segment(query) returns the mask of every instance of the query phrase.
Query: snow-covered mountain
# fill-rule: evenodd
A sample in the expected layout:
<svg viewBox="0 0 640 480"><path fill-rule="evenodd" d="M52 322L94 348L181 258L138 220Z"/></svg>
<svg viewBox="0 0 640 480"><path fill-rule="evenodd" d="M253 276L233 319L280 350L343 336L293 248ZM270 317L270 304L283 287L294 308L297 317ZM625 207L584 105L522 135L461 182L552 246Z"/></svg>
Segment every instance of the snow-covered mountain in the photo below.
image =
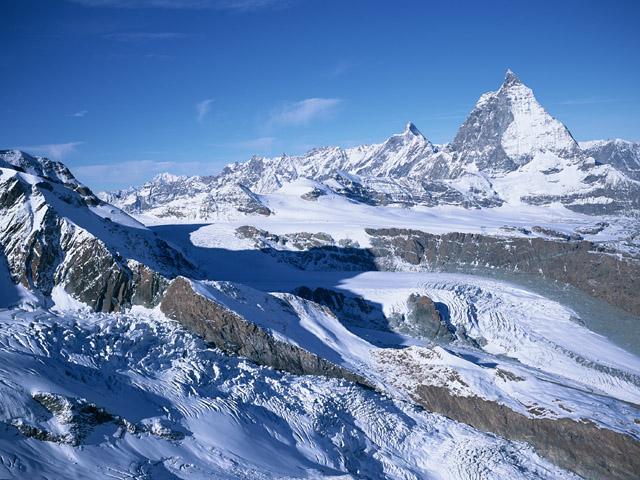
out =
<svg viewBox="0 0 640 480"><path fill-rule="evenodd" d="M510 70L499 90L482 95L450 144L435 146L410 122L403 131L382 143L351 148L329 147L318 148L299 156L253 157L247 162L230 164L218 175L206 177L179 177L160 175L141 187L101 194L101 198L131 213L146 213L160 217L207 219L234 216L241 212L261 210L259 198L252 195L269 194L300 178L307 178L321 183L332 191L358 202L372 204L414 206L459 205L465 207L496 207L505 203L543 205L558 203L576 211L599 214L639 208L638 149L634 144L618 142L613 147L598 143L579 145L565 126L547 112L537 101L532 91ZM240 184L244 193L230 194L226 190L236 190Z"/></svg>
<svg viewBox="0 0 640 480"><path fill-rule="evenodd" d="M598 163L611 165L628 177L632 179L640 181L640 143L636 143L620 139L612 140L599 140L595 141L581 142L580 146L587 155L594 158Z"/></svg>
<svg viewBox="0 0 640 480"><path fill-rule="evenodd" d="M547 113L537 101L531 89L522 83L514 73L508 70L504 81L499 90L482 95L449 146L449 150L453 155L454 163L450 171L441 175L455 176L471 167L491 175L508 174L529 163L538 155L547 153L562 158L573 158L577 160L580 156L578 145L564 125Z"/></svg>
<svg viewBox="0 0 640 480"><path fill-rule="evenodd" d="M472 477L480 464L495 471L495 478L573 478L572 474L553 465L528 447L488 435L437 414L419 411L399 396L394 400L363 386L380 380L359 375L364 362L370 362L371 345L348 331L327 308L292 294L273 295L238 284L177 279L169 284L169 275L196 273L183 254L126 214L96 198L63 164L15 151L1 151L0 156L0 418L0 472L13 478L57 478L62 471L65 478L314 478L339 475L345 478L386 478L447 477L450 468L461 478ZM221 352L240 354L279 371L274 371ZM199 303L210 309L212 323L197 314ZM224 315L225 321L216 331L215 315ZM323 331L333 334L333 342L317 335ZM161 309L150 310L133 304L152 307L162 301Z"/></svg>
<svg viewBox="0 0 640 480"><path fill-rule="evenodd" d="M63 164L17 151L0 151L0 247L14 281L46 298L55 294L57 289L63 289L98 310L109 311L121 309L132 303L152 305L158 293L160 284L190 266L185 258L143 225L118 209L101 201L85 186L80 183Z"/></svg>

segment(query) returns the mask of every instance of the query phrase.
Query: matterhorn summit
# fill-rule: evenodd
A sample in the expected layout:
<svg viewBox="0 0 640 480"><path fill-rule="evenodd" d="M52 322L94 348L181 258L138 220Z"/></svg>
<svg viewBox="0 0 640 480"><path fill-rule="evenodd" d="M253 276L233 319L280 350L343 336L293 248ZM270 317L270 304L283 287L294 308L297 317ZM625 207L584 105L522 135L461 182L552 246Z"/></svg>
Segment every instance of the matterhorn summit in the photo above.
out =
<svg viewBox="0 0 640 480"><path fill-rule="evenodd" d="M566 127L546 112L536 99L532 90L523 83L512 70L507 70L504 81L499 90L482 95L467 119L462 125L452 143L451 148L461 165L474 164L480 170L496 173L504 173L514 170L532 160L537 153L550 152L563 156L573 155L579 147Z"/></svg>
<svg viewBox="0 0 640 480"><path fill-rule="evenodd" d="M403 135L412 135L424 138L426 139L424 136L416 126L413 122L408 122L405 127L405 129L403 133Z"/></svg>
<svg viewBox="0 0 640 480"><path fill-rule="evenodd" d="M505 79L503 83L502 87L518 84L522 84L522 83L516 74L515 74L509 67L505 73Z"/></svg>

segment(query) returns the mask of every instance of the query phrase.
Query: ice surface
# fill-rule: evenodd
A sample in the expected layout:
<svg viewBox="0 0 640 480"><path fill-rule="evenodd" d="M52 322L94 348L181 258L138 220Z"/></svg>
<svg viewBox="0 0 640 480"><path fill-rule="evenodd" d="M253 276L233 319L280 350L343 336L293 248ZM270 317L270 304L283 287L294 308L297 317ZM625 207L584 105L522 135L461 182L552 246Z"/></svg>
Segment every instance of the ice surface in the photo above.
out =
<svg viewBox="0 0 640 480"><path fill-rule="evenodd" d="M309 478L472 479L481 468L486 478L574 478L538 457L528 446L507 442L452 421L341 381L286 375L220 354L158 313L137 309L126 315L50 314L43 311L0 313L0 474L13 478L58 478L62 471L65 478L244 479ZM63 410L75 402L94 404L116 419L93 424L75 420ZM28 426L66 438L82 438L82 447L25 437L16 431ZM33 399L44 397L65 399L51 413Z"/></svg>

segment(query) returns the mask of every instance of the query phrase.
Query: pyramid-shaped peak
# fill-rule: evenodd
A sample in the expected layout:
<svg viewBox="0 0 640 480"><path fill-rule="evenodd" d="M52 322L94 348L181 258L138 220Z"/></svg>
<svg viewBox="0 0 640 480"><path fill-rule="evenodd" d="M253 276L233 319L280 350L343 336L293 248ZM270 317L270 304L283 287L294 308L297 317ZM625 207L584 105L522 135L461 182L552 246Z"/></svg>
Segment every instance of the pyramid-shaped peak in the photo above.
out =
<svg viewBox="0 0 640 480"><path fill-rule="evenodd" d="M503 88L515 85L521 85L522 83L520 79L518 77L511 69L507 69L502 87Z"/></svg>
<svg viewBox="0 0 640 480"><path fill-rule="evenodd" d="M410 135L418 136L424 138L424 136L420 131L415 125L413 122L408 122L405 127L405 129L403 133L403 135L412 134Z"/></svg>
<svg viewBox="0 0 640 480"><path fill-rule="evenodd" d="M558 155L574 155L577 145L567 128L560 122L551 116L539 103L530 88L522 83L513 71L507 70L503 84L497 92L490 92L482 95L474 108L460 128L450 147L464 158L467 163L473 163L481 170L495 172L510 172L529 162L538 152L553 152Z"/></svg>

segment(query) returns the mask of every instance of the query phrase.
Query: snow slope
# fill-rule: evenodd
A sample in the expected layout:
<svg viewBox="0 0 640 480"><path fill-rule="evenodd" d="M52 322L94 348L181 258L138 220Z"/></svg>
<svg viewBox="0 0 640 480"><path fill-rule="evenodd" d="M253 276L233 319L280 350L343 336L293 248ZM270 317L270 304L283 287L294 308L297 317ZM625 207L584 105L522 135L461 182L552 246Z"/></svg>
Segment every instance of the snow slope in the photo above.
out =
<svg viewBox="0 0 640 480"><path fill-rule="evenodd" d="M532 237L545 235L531 231L531 227L538 226L570 235L601 222L608 222L606 226L591 233L580 233L585 239L599 243L603 243L622 250L632 250L638 246L638 223L634 218L604 217L599 218L571 211L558 204L543 207L522 204L475 210L451 206L405 208L390 206L376 206L357 203L331 192L325 194L312 201L304 200L303 196L319 188L318 183L308 179L299 179L284 186L272 194L261 196L261 201L273 214L268 216L261 215L234 217L213 222L202 222L199 229L192 234L195 244L203 246L217 246L228 249L252 249L252 243L237 237L235 230L242 225L251 225L276 234L314 233L323 232L329 234L337 241L341 239L357 242L363 248L370 245L370 237L365 233L365 228L409 228L436 234L451 232L481 233L491 235ZM159 218L146 214L133 216L150 226L179 223L173 218ZM184 224L195 224L192 220L181 219ZM529 230L528 234L522 233L522 229Z"/></svg>
<svg viewBox="0 0 640 480"><path fill-rule="evenodd" d="M507 442L434 414L427 413L344 382L281 374L217 352L155 311L136 309L125 315L91 315L79 312L56 315L42 311L0 312L0 475L6 478L58 478L63 471L65 478L222 479L316 478L473 479L482 471L483 478L575 478L542 460L525 445ZM31 435L47 435L56 441L43 441L16 433L20 430Z"/></svg>

